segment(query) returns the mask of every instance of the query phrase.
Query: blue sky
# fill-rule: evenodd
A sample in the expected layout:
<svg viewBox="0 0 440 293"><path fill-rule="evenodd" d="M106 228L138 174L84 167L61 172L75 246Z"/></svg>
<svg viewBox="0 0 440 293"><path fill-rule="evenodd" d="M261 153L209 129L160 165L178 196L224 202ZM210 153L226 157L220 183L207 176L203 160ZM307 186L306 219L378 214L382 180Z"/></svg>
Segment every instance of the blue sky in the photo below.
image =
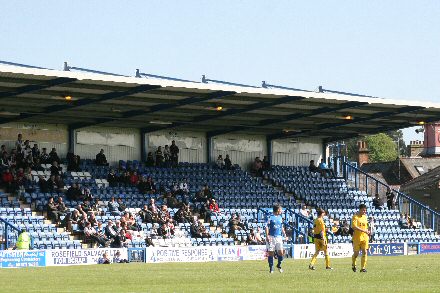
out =
<svg viewBox="0 0 440 293"><path fill-rule="evenodd" d="M13 1L0 0L2 15L0 19L0 59L62 70L64 60L75 66L132 75L137 67L144 72L196 80L200 80L202 74L206 74L208 78L225 80L260 86L262 79L274 84L313 90L319 85L329 89L409 100L440 102L440 1L242 1L236 0L222 1ZM417 136L412 129L405 132L405 140L423 139L422 135Z"/></svg>

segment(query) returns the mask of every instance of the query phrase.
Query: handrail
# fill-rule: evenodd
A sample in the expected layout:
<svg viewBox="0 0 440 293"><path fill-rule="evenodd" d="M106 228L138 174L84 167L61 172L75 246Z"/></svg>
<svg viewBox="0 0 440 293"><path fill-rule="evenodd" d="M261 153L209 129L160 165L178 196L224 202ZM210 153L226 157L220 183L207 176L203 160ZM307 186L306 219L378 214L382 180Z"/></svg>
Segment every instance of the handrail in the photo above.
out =
<svg viewBox="0 0 440 293"><path fill-rule="evenodd" d="M3 222L5 225L4 237L6 249L10 248L9 247L8 238L8 226L20 233L22 231L14 225L12 224L8 221L0 217L0 222Z"/></svg>
<svg viewBox="0 0 440 293"><path fill-rule="evenodd" d="M306 223L309 227L309 229L313 227L314 223L313 221L299 213L298 213L291 209L287 209L285 210L286 220L287 223L287 217L288 215L292 217L295 225L294 230L296 232L304 237L306 243L309 243L309 239L308 235L301 231L300 226L300 224L302 224ZM332 243L334 239L334 235L331 231L327 231L327 237L331 239ZM293 235L292 240L294 242L296 242L296 235ZM288 223L286 224L288 224L292 227L293 226Z"/></svg>
<svg viewBox="0 0 440 293"><path fill-rule="evenodd" d="M399 208L400 212L407 212L410 217L420 221L422 225L429 224L430 228L440 233L440 213L434 210L404 193L390 187L390 186L347 162L344 162L344 173L347 183L354 181L354 188L361 191L360 180L360 174L365 177L364 180L364 188L367 193L367 195L372 181L376 193L379 193L381 187L385 190L389 189L396 194L399 202Z"/></svg>

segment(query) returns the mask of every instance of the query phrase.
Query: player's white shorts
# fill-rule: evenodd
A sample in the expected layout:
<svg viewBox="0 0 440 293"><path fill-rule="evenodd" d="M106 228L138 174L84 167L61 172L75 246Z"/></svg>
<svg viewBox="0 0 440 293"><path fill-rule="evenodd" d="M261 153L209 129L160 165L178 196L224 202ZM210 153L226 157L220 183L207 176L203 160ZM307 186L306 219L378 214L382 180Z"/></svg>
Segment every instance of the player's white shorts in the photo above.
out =
<svg viewBox="0 0 440 293"><path fill-rule="evenodd" d="M283 240L281 236L275 236L277 237L272 236L268 236L269 238L267 243L266 244L267 250L270 251L275 251L275 250L279 251L283 250Z"/></svg>

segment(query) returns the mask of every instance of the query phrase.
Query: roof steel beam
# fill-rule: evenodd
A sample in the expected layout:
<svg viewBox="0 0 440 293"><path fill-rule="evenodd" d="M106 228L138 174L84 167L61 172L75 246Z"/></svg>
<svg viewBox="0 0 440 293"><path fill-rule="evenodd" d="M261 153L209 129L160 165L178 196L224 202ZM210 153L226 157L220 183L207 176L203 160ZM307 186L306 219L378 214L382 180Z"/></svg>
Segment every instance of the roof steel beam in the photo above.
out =
<svg viewBox="0 0 440 293"><path fill-rule="evenodd" d="M67 78L61 77L63 78L56 78L48 81L41 84L28 85L14 89L10 91L6 92L1 92L0 95L0 99L3 99L17 96L23 94L35 92L41 90L60 85L73 82L77 80L76 78Z"/></svg>
<svg viewBox="0 0 440 293"><path fill-rule="evenodd" d="M287 103L304 99L304 97L298 96L285 96L280 98L279 98L274 101L268 102L258 102L249 106L245 108L226 110L222 112L217 112L220 114L214 115L203 115L195 117L196 118L192 120L187 122L178 122L167 125L163 127L157 126L144 128L145 132L151 132L173 128L199 123L207 122L207 121L220 118L244 113L256 110L270 107Z"/></svg>
<svg viewBox="0 0 440 293"><path fill-rule="evenodd" d="M318 133L323 130L327 129L331 129L348 125L360 123L365 122L376 119L392 116L405 113L412 112L424 109L424 107L416 106L405 106L405 107L392 111L379 112L367 117L350 120L346 120L345 122L335 123L329 123L319 124L318 128L304 131L300 131L295 133L280 133L268 136L272 139L277 139L288 138L306 134L311 135Z"/></svg>
<svg viewBox="0 0 440 293"><path fill-rule="evenodd" d="M159 88L162 86L154 85L141 85L136 87L123 91L112 92L101 95L97 98L92 99L88 98L66 103L61 105L57 105L46 107L42 112L36 113L22 113L18 116L8 118L0 119L0 124L7 123L37 116L51 114L62 111L76 109L80 107L109 100L131 95L138 93L154 90Z"/></svg>
<svg viewBox="0 0 440 293"><path fill-rule="evenodd" d="M216 136L225 134L233 132L250 130L257 127L263 127L280 123L293 121L318 115L323 114L329 113L345 109L362 106L369 103L365 102L359 102L353 101L349 102L343 103L335 107L326 107L320 108L313 110L308 113L296 113L285 116L278 118L266 119L259 122L254 126L245 126L233 127L226 129L217 131L207 132L211 136Z"/></svg>
<svg viewBox="0 0 440 293"><path fill-rule="evenodd" d="M209 94L204 97L191 97L179 100L177 102L170 104L160 104L152 106L149 110L143 109L133 110L122 113L122 116L118 118L112 118L112 117L96 119L95 123L92 122L88 123L76 123L70 126L76 129L94 125L113 121L117 119L121 119L130 118L134 116L138 116L148 114L156 113L156 112L168 110L187 105L207 101L211 99L224 97L229 96L236 94L236 92L232 91L218 91Z"/></svg>

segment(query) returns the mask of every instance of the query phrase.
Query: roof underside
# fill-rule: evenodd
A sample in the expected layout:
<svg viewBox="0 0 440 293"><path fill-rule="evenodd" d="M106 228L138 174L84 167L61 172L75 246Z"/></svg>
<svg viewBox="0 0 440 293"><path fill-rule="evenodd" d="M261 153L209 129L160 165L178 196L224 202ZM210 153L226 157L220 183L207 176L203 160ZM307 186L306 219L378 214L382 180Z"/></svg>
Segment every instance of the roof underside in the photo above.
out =
<svg viewBox="0 0 440 293"><path fill-rule="evenodd" d="M198 131L205 132L212 136L230 133L258 135L265 135L272 139L298 137L309 137L320 138L331 141L413 126L420 121L430 122L440 120L440 104L416 104L393 100L356 97L321 93L241 87L199 83L167 81L129 77L120 77L49 70L21 68L12 66L0 66L0 124L15 122L49 123L66 124L74 128L90 126L139 128L146 132L151 132L165 129ZM67 101L64 96L72 96L71 100ZM350 115L353 119L345 119Z"/></svg>

